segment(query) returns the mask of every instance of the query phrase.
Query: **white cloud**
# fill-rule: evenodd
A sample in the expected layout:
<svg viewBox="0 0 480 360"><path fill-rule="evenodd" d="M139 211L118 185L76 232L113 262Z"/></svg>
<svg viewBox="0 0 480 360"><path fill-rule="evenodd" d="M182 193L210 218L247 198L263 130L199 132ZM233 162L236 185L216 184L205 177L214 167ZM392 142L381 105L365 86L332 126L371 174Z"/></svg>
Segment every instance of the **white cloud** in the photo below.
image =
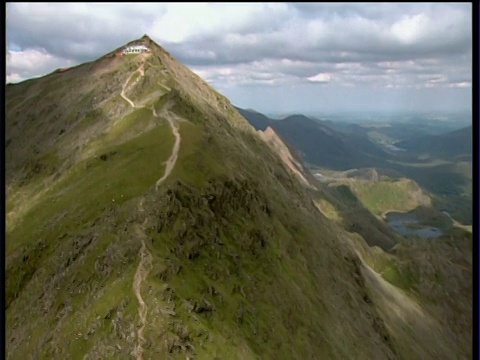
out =
<svg viewBox="0 0 480 360"><path fill-rule="evenodd" d="M6 62L6 69L7 67L6 76L7 82L18 82L30 78L32 73L36 73L38 77L44 75L58 68L72 65L72 61L58 57L48 53L42 49L28 49L23 51L13 51L11 50L7 51Z"/></svg>
<svg viewBox="0 0 480 360"><path fill-rule="evenodd" d="M458 88L471 88L472 85L471 82L465 81L466 82L453 83L449 84L449 87Z"/></svg>
<svg viewBox="0 0 480 360"><path fill-rule="evenodd" d="M392 25L391 30L394 36L399 39L401 43L406 44L412 44L419 40L425 33L425 29L426 30L430 24L429 18L425 14L421 13L413 16L405 16L400 20Z"/></svg>
<svg viewBox="0 0 480 360"><path fill-rule="evenodd" d="M197 38L200 36L211 36L219 33L224 34L234 33L234 35L248 33L251 31L257 31L261 28L265 28L278 26L280 22L288 16L288 6L283 3L263 3L259 4L247 3L228 4L224 3L179 3L175 4L166 4L163 16L158 17L149 29L149 33L159 39L169 42L178 43L193 38Z"/></svg>
<svg viewBox="0 0 480 360"><path fill-rule="evenodd" d="M318 82L323 83L328 82L331 80L331 76L328 74L322 73L320 73L316 75L311 77L308 77L308 80L312 82Z"/></svg>

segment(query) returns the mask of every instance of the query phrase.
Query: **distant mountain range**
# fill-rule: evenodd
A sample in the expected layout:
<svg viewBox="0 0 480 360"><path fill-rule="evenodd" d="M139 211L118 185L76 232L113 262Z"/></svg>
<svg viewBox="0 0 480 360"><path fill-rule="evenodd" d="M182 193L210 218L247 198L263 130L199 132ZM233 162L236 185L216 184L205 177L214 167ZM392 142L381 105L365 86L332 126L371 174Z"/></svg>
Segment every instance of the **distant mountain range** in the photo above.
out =
<svg viewBox="0 0 480 360"><path fill-rule="evenodd" d="M398 147L420 154L425 154L434 155L442 157L447 157L453 159L459 157L472 160L472 125L461 129L438 135L426 135L399 142L395 144Z"/></svg>
<svg viewBox="0 0 480 360"><path fill-rule="evenodd" d="M236 109L258 130L264 130L268 125L275 129L291 144L295 147L302 157L305 162L337 170L345 170L357 167L368 167L383 166L387 164L387 160L392 157L379 146L371 141L364 134L348 133L343 133L335 130L324 122L301 115L291 115L281 120L275 120L255 111L240 109Z"/></svg>

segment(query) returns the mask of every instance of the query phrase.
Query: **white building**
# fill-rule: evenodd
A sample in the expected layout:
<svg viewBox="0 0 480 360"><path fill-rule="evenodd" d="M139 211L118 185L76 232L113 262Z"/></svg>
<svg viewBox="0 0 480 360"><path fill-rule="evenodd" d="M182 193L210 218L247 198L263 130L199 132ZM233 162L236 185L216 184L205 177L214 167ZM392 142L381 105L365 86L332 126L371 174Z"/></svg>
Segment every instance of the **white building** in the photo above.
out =
<svg viewBox="0 0 480 360"><path fill-rule="evenodd" d="M126 55L129 54L136 54L150 51L149 48L144 45L137 45L133 46L129 46L123 49L122 53Z"/></svg>

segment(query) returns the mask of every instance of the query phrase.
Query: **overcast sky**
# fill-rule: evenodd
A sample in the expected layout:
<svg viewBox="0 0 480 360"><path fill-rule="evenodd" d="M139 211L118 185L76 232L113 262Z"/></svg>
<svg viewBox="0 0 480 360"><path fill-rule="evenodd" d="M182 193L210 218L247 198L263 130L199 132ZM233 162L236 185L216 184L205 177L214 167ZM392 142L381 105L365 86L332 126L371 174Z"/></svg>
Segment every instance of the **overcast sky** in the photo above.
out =
<svg viewBox="0 0 480 360"><path fill-rule="evenodd" d="M472 7L470 3L369 3L255 3L161 4L139 3L8 3L6 10L7 82L16 82L48 73L59 67L74 65L93 60L128 42L146 34L228 97L235 105L268 113L350 111L454 111L472 109Z"/></svg>

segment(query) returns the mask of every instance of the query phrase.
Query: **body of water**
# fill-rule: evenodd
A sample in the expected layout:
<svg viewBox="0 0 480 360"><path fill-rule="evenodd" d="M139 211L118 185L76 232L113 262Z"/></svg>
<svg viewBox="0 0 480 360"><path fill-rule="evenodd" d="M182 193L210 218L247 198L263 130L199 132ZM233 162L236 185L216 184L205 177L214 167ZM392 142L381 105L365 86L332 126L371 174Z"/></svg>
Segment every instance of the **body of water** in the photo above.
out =
<svg viewBox="0 0 480 360"><path fill-rule="evenodd" d="M387 224L393 228L397 232L402 235L415 235L419 236L423 238L435 238L440 236L444 233L441 230L435 227L421 224L419 224L417 217L411 213L388 213L386 216L386 220Z"/></svg>

